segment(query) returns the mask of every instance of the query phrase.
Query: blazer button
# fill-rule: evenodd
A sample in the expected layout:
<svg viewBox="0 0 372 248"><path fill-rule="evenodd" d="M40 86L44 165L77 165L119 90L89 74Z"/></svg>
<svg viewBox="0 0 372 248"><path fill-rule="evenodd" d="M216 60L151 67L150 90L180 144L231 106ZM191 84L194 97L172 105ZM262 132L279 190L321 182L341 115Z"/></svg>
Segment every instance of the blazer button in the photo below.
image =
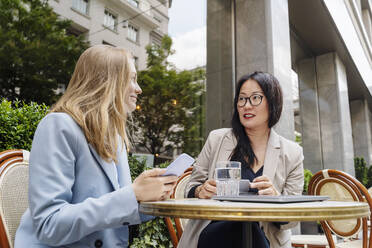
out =
<svg viewBox="0 0 372 248"><path fill-rule="evenodd" d="M95 241L95 247L98 248L102 247L103 246L103 242L102 241L98 239L98 240Z"/></svg>
<svg viewBox="0 0 372 248"><path fill-rule="evenodd" d="M124 222L123 225L129 225L131 223L127 222Z"/></svg>

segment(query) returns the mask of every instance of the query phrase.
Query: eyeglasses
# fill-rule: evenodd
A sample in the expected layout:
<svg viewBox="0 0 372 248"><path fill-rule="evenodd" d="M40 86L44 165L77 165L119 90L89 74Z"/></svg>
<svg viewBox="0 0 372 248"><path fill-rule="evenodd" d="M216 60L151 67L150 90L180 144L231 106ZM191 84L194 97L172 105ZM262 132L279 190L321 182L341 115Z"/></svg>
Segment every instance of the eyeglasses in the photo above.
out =
<svg viewBox="0 0 372 248"><path fill-rule="evenodd" d="M239 96L238 98L237 105L240 107L244 107L249 99L249 103L253 106L257 106L261 104L263 97L263 96L258 94L254 94L248 97Z"/></svg>

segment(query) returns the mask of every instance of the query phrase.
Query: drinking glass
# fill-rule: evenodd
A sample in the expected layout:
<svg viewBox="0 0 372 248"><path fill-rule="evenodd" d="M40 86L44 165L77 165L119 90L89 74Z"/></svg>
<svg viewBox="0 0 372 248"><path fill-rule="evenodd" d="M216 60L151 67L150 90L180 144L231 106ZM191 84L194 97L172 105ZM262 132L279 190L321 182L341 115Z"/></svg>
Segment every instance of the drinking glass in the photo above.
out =
<svg viewBox="0 0 372 248"><path fill-rule="evenodd" d="M220 161L216 163L215 175L217 191L217 196L235 196L239 195L239 182L241 178L241 163L236 161Z"/></svg>

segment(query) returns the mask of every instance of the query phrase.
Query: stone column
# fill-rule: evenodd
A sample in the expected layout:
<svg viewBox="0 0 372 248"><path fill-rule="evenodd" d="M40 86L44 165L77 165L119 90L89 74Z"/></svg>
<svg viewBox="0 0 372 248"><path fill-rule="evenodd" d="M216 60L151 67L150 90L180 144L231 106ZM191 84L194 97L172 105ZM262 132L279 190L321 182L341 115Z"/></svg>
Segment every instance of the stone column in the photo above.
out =
<svg viewBox="0 0 372 248"><path fill-rule="evenodd" d="M353 160L354 156L353 149L352 133L347 85L346 70L343 64L335 53L329 53L317 57L316 62L319 106L321 133L323 157L323 164L325 168L329 168L341 170L354 175L354 164Z"/></svg>
<svg viewBox="0 0 372 248"><path fill-rule="evenodd" d="M281 120L275 128L279 134L290 139L294 139L294 125L291 75L290 44L289 33L288 4L287 0L208 0L207 7L207 131L222 127L229 127L233 108L232 104L236 80L243 75L257 70L269 72L276 76L281 84L284 94L284 106Z"/></svg>
<svg viewBox="0 0 372 248"><path fill-rule="evenodd" d="M322 155L321 133L320 124L317 80L316 75L315 58L309 58L298 62L299 93L300 109L300 114L302 126L302 143L304 155L304 167L310 170L314 173L320 170L324 169Z"/></svg>
<svg viewBox="0 0 372 248"><path fill-rule="evenodd" d="M300 106L303 129L302 134L302 139L304 150L305 162L305 167L310 169L314 172L326 168L342 170L354 176L354 165L353 160L354 156L350 113L346 73L345 67L335 53L330 53L318 56L314 59L306 59L298 63L299 70Z"/></svg>
<svg viewBox="0 0 372 248"><path fill-rule="evenodd" d="M238 78L247 73L251 73L257 70L271 73L278 79L282 87L284 95L284 104L281 119L275 128L281 136L294 140L294 119L291 72L290 41L289 28L288 5L287 0L236 0L236 74Z"/></svg>
<svg viewBox="0 0 372 248"><path fill-rule="evenodd" d="M370 13L368 9L363 9L362 12L363 23L369 39L369 41L372 45L372 21Z"/></svg>
<svg viewBox="0 0 372 248"><path fill-rule="evenodd" d="M372 144L370 116L371 114L368 108L367 100L355 100L350 102L351 115L354 150L355 157L363 157L365 160L368 166L372 164Z"/></svg>
<svg viewBox="0 0 372 248"><path fill-rule="evenodd" d="M234 49L233 36L233 19L233 2L230 0L208 0L207 3L207 82L206 105L206 129L207 135L211 130L223 127L230 127L230 123L233 109L233 101L235 78L234 74L235 69L233 63L234 57L233 53Z"/></svg>

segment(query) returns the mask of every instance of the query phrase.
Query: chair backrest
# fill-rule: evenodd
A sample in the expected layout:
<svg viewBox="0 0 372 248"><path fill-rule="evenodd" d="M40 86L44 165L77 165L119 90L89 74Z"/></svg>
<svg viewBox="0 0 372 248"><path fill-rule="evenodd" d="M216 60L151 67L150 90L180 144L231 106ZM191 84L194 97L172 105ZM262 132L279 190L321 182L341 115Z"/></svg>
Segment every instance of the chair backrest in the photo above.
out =
<svg viewBox="0 0 372 248"><path fill-rule="evenodd" d="M347 173L336 170L328 169L317 172L310 180L308 190L309 194L314 195L326 195L330 197L330 200L339 201L350 201L367 202L372 210L372 199L366 188L356 179ZM363 247L367 247L369 242L369 247L372 247L371 235L368 242L368 234L367 217L363 218L344 220L335 220L321 221L322 226L327 237L329 244L333 243L331 236L331 231L338 236L344 238L353 237L357 235L362 228L363 232Z"/></svg>
<svg viewBox="0 0 372 248"><path fill-rule="evenodd" d="M177 247L179 240L180 239L183 232L183 230L187 223L188 219L186 219L174 218L174 221L176 228L175 230L172 221L169 217L166 217L165 220L171 239L174 247ZM185 190L187 184L190 179L190 178L192 171L192 167L189 167L178 180L173 193L171 196L172 199L182 199L184 198Z"/></svg>
<svg viewBox="0 0 372 248"><path fill-rule="evenodd" d="M28 206L28 164L29 152L24 150L8 150L0 153L0 247L4 248L13 247L14 243L15 234L20 222L21 217L27 208Z"/></svg>

